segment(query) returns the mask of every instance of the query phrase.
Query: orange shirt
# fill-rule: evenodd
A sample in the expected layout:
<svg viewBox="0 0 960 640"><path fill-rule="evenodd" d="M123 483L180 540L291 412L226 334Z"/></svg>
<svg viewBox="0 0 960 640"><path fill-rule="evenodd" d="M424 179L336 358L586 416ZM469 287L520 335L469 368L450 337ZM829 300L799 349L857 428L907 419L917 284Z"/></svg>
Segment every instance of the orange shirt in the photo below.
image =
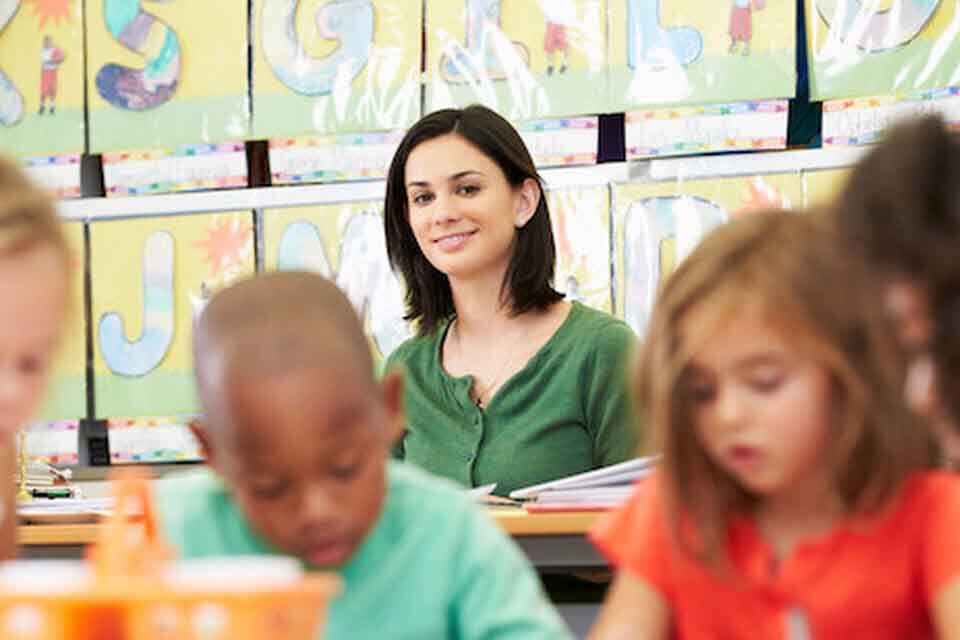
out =
<svg viewBox="0 0 960 640"><path fill-rule="evenodd" d="M934 597L949 581L960 576L960 476L931 471L919 473L909 479L888 506L874 516L847 519L825 535L800 543L773 573L774 555L751 521L741 517L729 526L726 550L736 570L724 577L678 550L672 542L657 478L642 481L626 504L598 523L590 534L593 541L618 568L632 573L658 590L670 607L674 637L680 639L785 639L789 620L799 610L813 639L820 640L850 640L854 638L923 640L934 636L929 610Z"/></svg>

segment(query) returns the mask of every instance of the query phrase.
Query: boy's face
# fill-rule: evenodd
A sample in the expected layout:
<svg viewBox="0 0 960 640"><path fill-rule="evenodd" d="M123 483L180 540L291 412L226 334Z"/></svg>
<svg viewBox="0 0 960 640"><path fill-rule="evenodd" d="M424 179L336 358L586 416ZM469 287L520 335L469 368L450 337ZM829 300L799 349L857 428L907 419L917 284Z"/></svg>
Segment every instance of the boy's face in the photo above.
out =
<svg viewBox="0 0 960 640"><path fill-rule="evenodd" d="M385 461L395 425L399 423L402 386L399 376L389 376L379 385L361 382L362 378L346 366L291 370L277 376L240 376L216 389L207 388L207 395L219 396L206 403L212 437L203 437L211 464L225 480L255 531L274 546L315 566L338 566L350 559L380 515L385 493Z"/></svg>

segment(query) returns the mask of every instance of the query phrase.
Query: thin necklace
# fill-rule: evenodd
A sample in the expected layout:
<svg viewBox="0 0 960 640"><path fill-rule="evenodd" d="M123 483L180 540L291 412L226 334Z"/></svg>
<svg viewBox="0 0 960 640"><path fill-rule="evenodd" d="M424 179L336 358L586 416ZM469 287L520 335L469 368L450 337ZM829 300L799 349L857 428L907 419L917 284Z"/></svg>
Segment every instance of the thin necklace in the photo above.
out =
<svg viewBox="0 0 960 640"><path fill-rule="evenodd" d="M494 388L500 381L505 371L507 366L515 354L516 349L520 342L520 339L526 336L529 332L529 326L524 331L519 333L511 343L505 357L501 362L494 377L481 389L477 389L475 393L474 404L481 409L485 407L484 396ZM456 341L458 350L462 353L463 351L459 328L455 318L453 322L453 329L456 330ZM476 375L474 375L474 381L476 387Z"/></svg>

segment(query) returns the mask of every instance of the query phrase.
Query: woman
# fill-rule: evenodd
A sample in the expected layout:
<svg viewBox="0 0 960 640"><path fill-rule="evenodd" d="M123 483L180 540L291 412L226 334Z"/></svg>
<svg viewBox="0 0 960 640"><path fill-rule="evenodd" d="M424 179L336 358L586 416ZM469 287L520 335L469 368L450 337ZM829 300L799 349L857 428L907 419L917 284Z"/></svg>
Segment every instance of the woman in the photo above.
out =
<svg viewBox="0 0 960 640"><path fill-rule="evenodd" d="M407 319L417 324L417 335L399 347L387 362L405 369L407 429L395 455L470 487L495 483L497 494L622 461L635 455L638 434L631 419L625 385L626 363L636 337L625 323L579 304L566 302L552 286L556 255L547 202L535 166L519 135L505 119L483 106L443 110L424 117L406 134L393 159L387 180L385 223L388 256L407 284Z"/></svg>

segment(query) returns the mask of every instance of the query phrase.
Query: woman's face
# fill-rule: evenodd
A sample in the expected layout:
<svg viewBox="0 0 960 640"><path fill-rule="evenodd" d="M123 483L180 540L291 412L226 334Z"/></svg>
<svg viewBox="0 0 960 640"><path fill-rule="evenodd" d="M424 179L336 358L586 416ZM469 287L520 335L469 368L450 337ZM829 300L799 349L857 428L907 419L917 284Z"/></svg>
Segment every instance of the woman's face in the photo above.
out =
<svg viewBox="0 0 960 640"><path fill-rule="evenodd" d="M928 421L940 445L943 455L952 466L960 465L960 429L942 401L937 368L932 351L934 329L932 306L929 291L915 282L905 278L895 278L887 284L884 295L884 306L895 327L899 339L909 358L905 395L912 409Z"/></svg>
<svg viewBox="0 0 960 640"><path fill-rule="evenodd" d="M406 187L410 225L421 251L432 265L453 280L488 276L503 277L512 254L517 229L523 227L536 211L540 196L539 186L535 180L528 179L518 187L511 186L499 166L477 148L458 135L449 134L423 142L412 150L406 162L404 182Z"/></svg>

